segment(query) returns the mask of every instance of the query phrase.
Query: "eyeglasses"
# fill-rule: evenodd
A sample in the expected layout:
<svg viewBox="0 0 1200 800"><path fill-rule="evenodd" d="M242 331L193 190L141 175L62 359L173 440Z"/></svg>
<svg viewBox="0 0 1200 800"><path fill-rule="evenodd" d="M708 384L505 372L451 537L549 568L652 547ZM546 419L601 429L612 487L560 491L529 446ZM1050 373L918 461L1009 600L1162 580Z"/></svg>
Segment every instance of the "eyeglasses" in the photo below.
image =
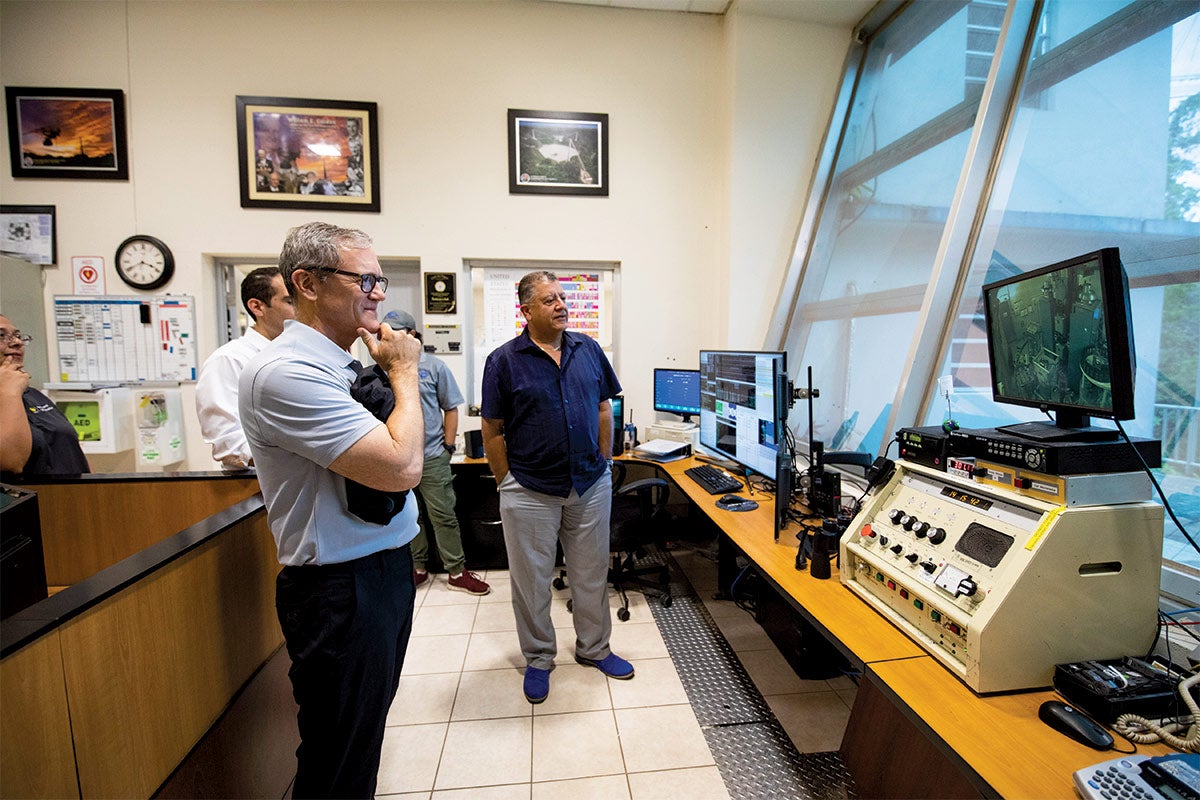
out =
<svg viewBox="0 0 1200 800"><path fill-rule="evenodd" d="M27 334L23 334L19 331L14 331L10 332L0 332L0 340L5 341L20 342L23 344L27 345L31 342L33 337Z"/></svg>
<svg viewBox="0 0 1200 800"><path fill-rule="evenodd" d="M328 272L355 278L359 280L359 284L362 291L367 294L371 293L378 284L382 292L386 293L389 281L387 277L379 276L372 274L362 274L334 268L321 266L311 266L304 269Z"/></svg>

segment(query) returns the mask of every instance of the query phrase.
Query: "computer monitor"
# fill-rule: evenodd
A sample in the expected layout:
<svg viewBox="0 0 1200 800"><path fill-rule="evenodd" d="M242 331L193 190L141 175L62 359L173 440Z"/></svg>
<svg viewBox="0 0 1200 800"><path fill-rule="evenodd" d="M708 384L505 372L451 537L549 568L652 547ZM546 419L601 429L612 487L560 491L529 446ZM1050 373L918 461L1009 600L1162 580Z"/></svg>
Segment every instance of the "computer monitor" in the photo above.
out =
<svg viewBox="0 0 1200 800"><path fill-rule="evenodd" d="M623 432L624 426L623 395L618 395L611 398L613 427L614 429L613 434L612 451L613 457L620 456L623 452Z"/></svg>
<svg viewBox="0 0 1200 800"><path fill-rule="evenodd" d="M1093 440L1117 437L1111 429L1089 427L1092 416L1123 421L1134 417L1135 357L1128 282L1116 248L1105 248L984 285L983 292L993 397L996 402L1032 407L1054 413L1055 423L1037 422L1006 426L1001 430L1032 439Z"/></svg>
<svg viewBox="0 0 1200 800"><path fill-rule="evenodd" d="M656 368L654 374L653 407L655 411L671 413L681 416L684 422L690 422L692 415L700 415L700 370Z"/></svg>
<svg viewBox="0 0 1200 800"><path fill-rule="evenodd" d="M784 442L786 421L780 415L787 403L776 402L781 375L786 386L786 353L780 352L701 350L700 355L700 445L748 469L773 479L776 475L777 454Z"/></svg>

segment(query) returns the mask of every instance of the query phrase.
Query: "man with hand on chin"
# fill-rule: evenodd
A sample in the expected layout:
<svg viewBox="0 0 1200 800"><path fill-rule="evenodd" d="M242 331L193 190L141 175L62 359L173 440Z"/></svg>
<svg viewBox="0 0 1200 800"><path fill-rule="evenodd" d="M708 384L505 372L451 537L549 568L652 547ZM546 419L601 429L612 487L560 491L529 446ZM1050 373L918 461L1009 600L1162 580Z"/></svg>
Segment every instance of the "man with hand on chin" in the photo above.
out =
<svg viewBox="0 0 1200 800"><path fill-rule="evenodd" d="M565 295L554 273L539 271L526 274L517 286L520 309L527 322L524 332L488 355L482 382L482 428L486 458L497 480L519 642L527 665L523 683L526 699L535 704L545 701L557 646L550 614L551 586L557 543L561 542L572 593L576 662L596 668L612 679L630 679L635 672L631 664L610 651L611 620L607 591L612 481L609 460L613 435L611 399L622 389L603 351L592 338L567 330L569 318Z"/></svg>
<svg viewBox="0 0 1200 800"><path fill-rule="evenodd" d="M377 309L388 288L369 236L360 231L316 222L290 229L279 258L279 268L296 308L295 319L244 367L239 384L239 411L260 483L282 569L276 581L276 608L292 664L289 674L297 703L300 738L293 797L373 797L388 709L394 699L411 630L414 592L409 542L417 533L417 505L407 493L421 478L424 430L416 372L421 350L418 340L378 322ZM348 350L358 338L385 372L395 397L395 408L383 423L349 395L357 364ZM393 515L361 517L347 500L348 481L382 492L404 492Z"/></svg>

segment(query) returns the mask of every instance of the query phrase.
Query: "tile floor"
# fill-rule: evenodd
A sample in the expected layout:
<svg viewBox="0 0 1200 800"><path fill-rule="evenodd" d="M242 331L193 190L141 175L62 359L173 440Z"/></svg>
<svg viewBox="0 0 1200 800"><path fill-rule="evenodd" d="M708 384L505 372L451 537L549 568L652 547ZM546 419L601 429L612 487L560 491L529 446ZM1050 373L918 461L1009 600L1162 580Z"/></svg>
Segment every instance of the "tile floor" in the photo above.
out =
<svg viewBox="0 0 1200 800"><path fill-rule="evenodd" d="M638 672L632 681L615 681L573 662L573 632L565 592L557 592L551 611L560 644L547 701L531 706L522 695L523 662L517 645L507 571L490 571L484 576L494 591L481 598L447 590L443 574L418 590L414 628L398 693L389 718L377 791L379 796L433 800L532 800L564 796L577 800L651 800L680 797L696 800L737 798L737 789L728 792L644 596L630 594L630 620L616 621L616 595L609 597L614 611L612 649L632 662ZM752 617L731 602L709 600L715 586L715 566L702 550L683 548L674 557L800 753L837 750L856 688L851 680L811 681L799 679Z"/></svg>

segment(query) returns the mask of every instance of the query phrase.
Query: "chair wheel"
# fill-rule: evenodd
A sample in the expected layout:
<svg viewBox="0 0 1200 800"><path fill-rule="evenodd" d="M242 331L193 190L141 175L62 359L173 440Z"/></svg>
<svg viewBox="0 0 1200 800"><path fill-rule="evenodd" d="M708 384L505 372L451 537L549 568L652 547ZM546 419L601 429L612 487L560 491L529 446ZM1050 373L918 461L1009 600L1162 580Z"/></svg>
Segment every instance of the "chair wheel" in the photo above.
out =
<svg viewBox="0 0 1200 800"><path fill-rule="evenodd" d="M561 577L553 579L552 584L553 588L557 590L562 590L566 588L566 584L564 580Z"/></svg>
<svg viewBox="0 0 1200 800"><path fill-rule="evenodd" d="M665 595L662 599L661 603L664 608L669 608L672 604L673 600L670 595Z"/></svg>
<svg viewBox="0 0 1200 800"><path fill-rule="evenodd" d="M573 613L573 599L568 599L567 602L566 606L569 613Z"/></svg>
<svg viewBox="0 0 1200 800"><path fill-rule="evenodd" d="M627 621L630 617L630 611L626 608L620 607L617 612L618 619L621 621Z"/></svg>

